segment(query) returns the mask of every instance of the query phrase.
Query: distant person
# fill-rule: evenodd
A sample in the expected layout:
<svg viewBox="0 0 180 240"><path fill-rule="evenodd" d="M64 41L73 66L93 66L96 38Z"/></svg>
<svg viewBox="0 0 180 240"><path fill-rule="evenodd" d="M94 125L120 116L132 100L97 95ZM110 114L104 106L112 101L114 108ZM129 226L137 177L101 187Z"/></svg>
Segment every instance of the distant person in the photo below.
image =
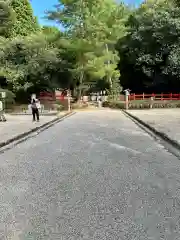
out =
<svg viewBox="0 0 180 240"><path fill-rule="evenodd" d="M100 96L99 95L97 99L98 103L98 107L102 107L102 97Z"/></svg>
<svg viewBox="0 0 180 240"><path fill-rule="evenodd" d="M37 121L36 120L39 122L39 116L40 102L38 99L32 99L31 104L32 113L33 117L33 121Z"/></svg>
<svg viewBox="0 0 180 240"><path fill-rule="evenodd" d="M6 120L3 109L3 104L1 100L0 103L0 122L5 122Z"/></svg>

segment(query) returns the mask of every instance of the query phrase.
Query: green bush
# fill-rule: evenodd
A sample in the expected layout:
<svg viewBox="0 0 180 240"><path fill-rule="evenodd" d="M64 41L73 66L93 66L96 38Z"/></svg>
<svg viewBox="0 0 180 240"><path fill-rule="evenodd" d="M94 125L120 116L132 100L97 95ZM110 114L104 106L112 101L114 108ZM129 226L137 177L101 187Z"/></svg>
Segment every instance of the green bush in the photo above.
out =
<svg viewBox="0 0 180 240"><path fill-rule="evenodd" d="M1 89L0 87L0 98L1 102L3 99L1 97L1 93L4 92L6 93L5 104L5 108L8 109L12 108L15 103L15 94L12 92L6 89Z"/></svg>
<svg viewBox="0 0 180 240"><path fill-rule="evenodd" d="M53 106L54 110L59 111L65 110L64 109L64 107L58 99L57 101L56 99L55 104L53 104Z"/></svg>
<svg viewBox="0 0 180 240"><path fill-rule="evenodd" d="M130 101L129 105L129 109L149 109L150 107L150 103L146 102L142 103L137 103L133 102L131 103Z"/></svg>
<svg viewBox="0 0 180 240"><path fill-rule="evenodd" d="M103 107L107 107L115 109L124 109L125 107L125 103L120 101L105 101L107 102L103 102L102 105Z"/></svg>
<svg viewBox="0 0 180 240"><path fill-rule="evenodd" d="M157 102L154 102L153 107L154 108L180 108L180 101L161 101Z"/></svg>
<svg viewBox="0 0 180 240"><path fill-rule="evenodd" d="M153 108L180 108L180 101L155 101L153 104ZM146 101L130 101L129 104L129 109L150 109L150 102ZM108 107L114 109L125 109L125 102L123 101L107 101L103 103L103 107Z"/></svg>
<svg viewBox="0 0 180 240"><path fill-rule="evenodd" d="M59 100L57 100L56 99L55 104L60 105L61 105L61 101Z"/></svg>
<svg viewBox="0 0 180 240"><path fill-rule="evenodd" d="M88 106L88 103L76 103L72 104L72 109L81 109L88 108L89 104Z"/></svg>

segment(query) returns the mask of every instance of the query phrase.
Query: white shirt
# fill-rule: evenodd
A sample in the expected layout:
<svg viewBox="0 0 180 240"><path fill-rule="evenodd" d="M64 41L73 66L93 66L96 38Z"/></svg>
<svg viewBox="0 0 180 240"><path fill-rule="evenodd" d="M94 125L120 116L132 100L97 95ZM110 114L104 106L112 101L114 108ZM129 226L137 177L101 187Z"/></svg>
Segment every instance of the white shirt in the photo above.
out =
<svg viewBox="0 0 180 240"><path fill-rule="evenodd" d="M35 103L37 108L40 109L41 109L41 105L39 100L37 99L35 99Z"/></svg>

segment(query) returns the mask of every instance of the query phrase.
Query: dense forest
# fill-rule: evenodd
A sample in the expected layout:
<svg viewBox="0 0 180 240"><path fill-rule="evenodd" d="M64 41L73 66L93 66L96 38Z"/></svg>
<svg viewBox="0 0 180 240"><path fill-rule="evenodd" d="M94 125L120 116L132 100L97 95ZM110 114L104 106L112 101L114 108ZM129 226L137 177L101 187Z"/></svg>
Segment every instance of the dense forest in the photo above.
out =
<svg viewBox="0 0 180 240"><path fill-rule="evenodd" d="M0 87L8 90L14 93L19 100L33 92L37 93L44 90L53 91L58 88L65 89L71 89L74 95L80 97L84 92L88 92L106 90L111 94L119 94L124 88L130 88L132 92L180 92L180 7L177 2L162 0L148 0L143 3L137 8L120 3L113 0L61 0L53 10L45 13L46 18L59 24L59 28L39 25L37 17L34 14L29 0L9 0L11 1L0 0Z"/></svg>

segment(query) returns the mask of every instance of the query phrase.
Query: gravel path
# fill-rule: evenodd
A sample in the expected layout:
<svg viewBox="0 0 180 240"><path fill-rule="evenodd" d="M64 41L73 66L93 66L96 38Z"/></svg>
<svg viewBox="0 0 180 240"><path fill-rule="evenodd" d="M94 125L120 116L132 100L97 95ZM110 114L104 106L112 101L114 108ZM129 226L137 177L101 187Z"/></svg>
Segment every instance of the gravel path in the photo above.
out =
<svg viewBox="0 0 180 240"><path fill-rule="evenodd" d="M151 110L128 110L128 112L137 117L148 124L155 128L156 130L166 134L167 135L172 139L176 141L180 144L180 109L153 109Z"/></svg>
<svg viewBox="0 0 180 240"><path fill-rule="evenodd" d="M7 118L7 122L0 122L0 143L3 142L4 142L17 136L24 133L29 131L44 124L49 122L57 118L57 116L40 116L40 122L32 122L32 116L30 115L7 115L6 118Z"/></svg>
<svg viewBox="0 0 180 240"><path fill-rule="evenodd" d="M155 240L166 239L170 240L180 239L180 164L178 159L169 153L131 121L118 111L107 111L81 112L61 122L34 138L22 143L0 155L0 239L5 240L90 240Z"/></svg>

